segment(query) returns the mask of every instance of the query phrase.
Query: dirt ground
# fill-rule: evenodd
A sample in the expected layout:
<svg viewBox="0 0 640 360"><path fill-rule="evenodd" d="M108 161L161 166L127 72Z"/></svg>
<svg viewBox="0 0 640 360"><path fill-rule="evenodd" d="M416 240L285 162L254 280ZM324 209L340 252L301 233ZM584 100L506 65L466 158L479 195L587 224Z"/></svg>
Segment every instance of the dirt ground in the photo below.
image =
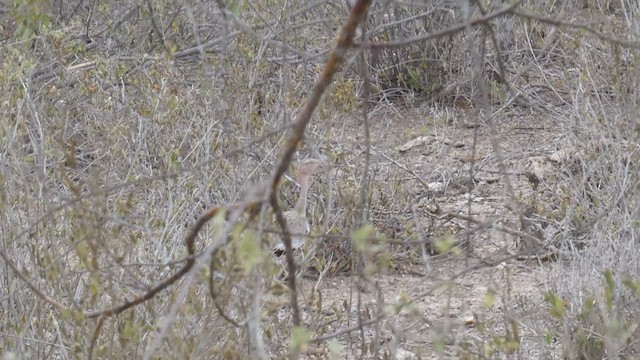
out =
<svg viewBox="0 0 640 360"><path fill-rule="evenodd" d="M560 273L560 263L529 260L517 260L510 256L515 250L515 238L498 230L481 228L471 234L474 247L472 253L436 257L423 261L402 261L393 269L372 278L362 287L355 276L326 277L321 284L322 310L305 307L305 320L309 323L323 323L320 333L329 334L344 331L361 321L367 321L381 315L384 320L350 333L333 337L332 347L337 358L375 358L374 353L384 358L411 359L461 358L463 353L478 357L482 348L498 348L496 337L509 338L517 330L520 341L520 346L512 351L498 351L489 358L551 359L560 357L558 344L545 344L545 329L553 322L544 299L544 293L550 289L550 279ZM432 196L417 197L417 208L426 227L428 217L425 212L434 199L443 210L472 216L480 220L499 219L499 223L518 229L513 218L511 194L521 199L529 195L532 188L523 174L529 157L554 152L557 131L551 122L530 116L496 119L494 129L486 123L476 125L471 115L434 114L426 110L414 109L400 113L374 114L371 120L373 168L408 168L432 186L438 187ZM350 126L363 126L356 123L333 126L335 143L361 142L356 148L362 149L362 140L352 135L363 131L344 131ZM474 136L477 129L477 137L475 169L477 182L470 192L455 179L468 176ZM316 279L302 279L303 298L308 302ZM456 219L449 225L453 232L459 234L469 227L465 221ZM499 156L509 174L508 180L500 173ZM371 345L377 337L382 345L377 348ZM362 344L367 344L367 353L361 354ZM414 181L407 181L407 186L416 186ZM308 355L321 350L309 349ZM344 315L349 307L350 316Z"/></svg>

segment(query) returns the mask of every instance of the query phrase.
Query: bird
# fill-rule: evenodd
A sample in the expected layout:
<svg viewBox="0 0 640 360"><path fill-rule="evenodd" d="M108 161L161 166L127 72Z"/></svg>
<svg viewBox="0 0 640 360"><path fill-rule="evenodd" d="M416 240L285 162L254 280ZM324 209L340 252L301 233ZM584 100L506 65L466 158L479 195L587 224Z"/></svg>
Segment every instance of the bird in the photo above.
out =
<svg viewBox="0 0 640 360"><path fill-rule="evenodd" d="M323 164L323 161L315 158L310 158L302 161L298 166L296 173L297 179L300 186L300 193L295 207L291 210L283 212L283 216L286 222L292 241L292 250L297 250L303 247L305 240L305 235L309 233L310 229L309 221L306 215L308 191L310 184L310 180L313 176ZM274 253L279 256L283 254L285 250L284 244L280 239L273 248Z"/></svg>

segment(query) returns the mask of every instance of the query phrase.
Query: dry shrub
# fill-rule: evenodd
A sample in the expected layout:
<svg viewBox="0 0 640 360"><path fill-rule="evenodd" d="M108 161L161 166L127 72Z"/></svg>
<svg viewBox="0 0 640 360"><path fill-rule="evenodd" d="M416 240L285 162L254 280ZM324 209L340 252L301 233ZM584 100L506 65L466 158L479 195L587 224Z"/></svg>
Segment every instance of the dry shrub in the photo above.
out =
<svg viewBox="0 0 640 360"><path fill-rule="evenodd" d="M35 358L88 356L96 323L83 318L81 311L107 308L138 295L171 274L187 260L182 239L204 208L244 199L270 173L282 143L284 130L267 136L274 129L287 124L302 106L348 9L341 4L320 3L292 16L292 9L303 9L308 2L242 2L225 17L214 2L179 3L161 1L139 2L13 2L2 19L1 36L5 42L0 70L1 160L2 249L36 288L67 305L72 311L59 311L38 297L5 265L0 270L0 326L3 330L1 350ZM430 99L433 108L478 106L481 90L472 66L484 43L487 50L481 66L486 75L491 106L504 106L518 92L534 106L523 109L511 103L503 110L517 115L530 110L554 119L563 135L561 147L574 149L573 163L550 184L556 195L549 208L567 236L563 246L571 255L564 274L548 285L578 309L589 304L580 294L591 288L603 268L612 272L605 289L622 289L623 278L638 278L638 108L638 52L576 31L507 15L494 21L495 41L481 37L482 28L400 48L376 50L368 54L374 100L392 114L403 105L392 101L396 92ZM147 302L112 318L106 318L92 352L95 357L110 358L159 354L172 358L246 357L261 345L272 355L286 355L291 323L284 284L271 278L274 266L259 232L273 225L266 210L249 225L258 232L243 231L244 217L216 255L216 262ZM336 143L329 130L349 115L355 114L363 85L351 60L326 96L302 152L312 152L315 143L324 148L341 172L328 183L321 179L310 208L315 227L337 236L309 262L317 271L346 272L358 261L370 277L397 261L422 261L421 249L413 244L391 245L370 227L359 233L363 160L361 143ZM415 181L405 187L405 172L394 170L384 157L372 157L371 186L365 196L368 219L392 240L414 239L418 228L409 202L422 192ZM368 26L371 41L395 41L439 31L459 22L466 10L454 4L433 4L375 3ZM639 10L629 2L554 3L554 11L571 14L575 21L603 20L603 33L621 37L638 31L632 20ZM614 331L635 329L638 300L622 290L613 295L606 314L626 323ZM215 226L205 226L197 241L197 251L203 251L216 237ZM295 204L296 188L289 182L280 198L283 204ZM598 318L574 316L571 325L587 329ZM260 344L248 319L258 318L265 335ZM522 5L527 11L546 13L545 5L531 0ZM568 351L580 354L582 344L568 336ZM321 307L320 292L315 288L308 307ZM318 335L328 331L317 317L311 319ZM609 348L631 355L637 344ZM385 152L393 146L391 137L375 144ZM346 309L336 309L337 323L350 317ZM441 130L448 123L433 121L426 131ZM370 236L377 239L369 251L360 241ZM253 295L265 285L268 297L258 299ZM344 120L349 134L359 128ZM436 170L425 178L437 180ZM216 285L213 297L208 280ZM489 12L501 7L490 3Z"/></svg>

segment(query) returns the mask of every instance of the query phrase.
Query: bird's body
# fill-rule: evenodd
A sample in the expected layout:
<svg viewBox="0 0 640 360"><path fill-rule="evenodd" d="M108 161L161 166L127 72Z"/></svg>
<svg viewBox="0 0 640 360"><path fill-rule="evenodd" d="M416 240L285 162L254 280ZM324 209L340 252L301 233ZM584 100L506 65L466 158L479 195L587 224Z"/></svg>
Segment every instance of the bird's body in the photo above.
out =
<svg viewBox="0 0 640 360"><path fill-rule="evenodd" d="M299 212L295 210L291 210L283 213L283 215L287 224L289 232L290 232L292 241L292 249L295 250L301 248L304 244L304 236L309 233L310 229L310 225L308 220L304 213ZM284 243L281 241L275 245L274 250L277 251L284 251L285 249Z"/></svg>
<svg viewBox="0 0 640 360"><path fill-rule="evenodd" d="M300 196L293 210L286 211L283 213L292 241L292 249L296 250L304 246L305 240L305 236L309 233L310 229L309 221L306 215L307 205L307 201L310 178L317 171L321 164L320 160L312 159L308 159L299 166L297 172L298 181L300 185ZM285 251L285 244L279 240L273 248L274 251L281 253Z"/></svg>

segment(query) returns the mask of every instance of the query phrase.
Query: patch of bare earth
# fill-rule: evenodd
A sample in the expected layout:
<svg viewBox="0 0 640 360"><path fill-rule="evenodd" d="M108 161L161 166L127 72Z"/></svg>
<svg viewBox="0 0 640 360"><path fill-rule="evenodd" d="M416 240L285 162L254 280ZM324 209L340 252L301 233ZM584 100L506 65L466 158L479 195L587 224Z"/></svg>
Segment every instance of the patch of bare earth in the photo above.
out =
<svg viewBox="0 0 640 360"><path fill-rule="evenodd" d="M524 173L528 157L555 152L554 138L558 132L551 122L532 116L494 119L493 127L486 123L476 123L464 114L433 113L413 108L402 113L374 114L371 120L372 144L372 189L406 175L399 192L407 195L408 203L393 204L383 211L373 206L371 221L375 224L390 218L400 219L400 229L391 236L395 264L390 270L369 276L362 286L355 275L324 278L320 287L315 279L301 279L302 292L308 301L312 287L321 288L322 304L305 307L305 319L321 317L323 326L316 333L333 334L334 348L344 358L373 358L386 355L400 359L423 358L458 358L463 354L477 354L495 337L519 341L519 346L491 345L504 350L492 355L496 358L513 358L518 355L526 359L559 358L557 345L545 343L545 325L552 321L543 298L550 275L557 263L517 259L514 236L496 228L500 226L518 230L517 204L532 193L532 187ZM422 257L419 240L436 241L448 232L459 241L471 241L474 249L469 252ZM331 135L336 143L356 145L350 151L365 150L364 140L353 138L354 131L341 131L344 126L363 127L355 120L348 120L335 127ZM362 321L369 325L351 332L345 331ZM457 213L461 218L444 218L443 213ZM374 339L381 340L382 347L372 346ZM465 221L464 216L481 221L477 223ZM472 165L475 179L468 181ZM362 164L363 156L350 162ZM368 321L380 317L381 322Z"/></svg>

